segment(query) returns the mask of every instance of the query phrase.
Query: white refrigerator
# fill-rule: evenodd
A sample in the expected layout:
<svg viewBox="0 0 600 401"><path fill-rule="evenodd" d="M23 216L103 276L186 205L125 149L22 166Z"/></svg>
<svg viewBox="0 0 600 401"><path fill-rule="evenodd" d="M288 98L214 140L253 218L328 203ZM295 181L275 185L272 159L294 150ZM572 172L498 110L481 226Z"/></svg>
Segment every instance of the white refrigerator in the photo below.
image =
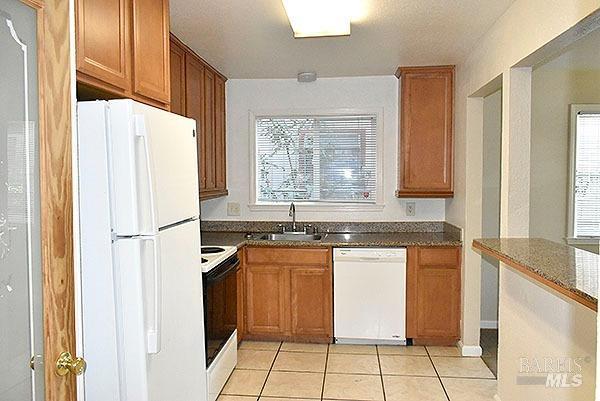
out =
<svg viewBox="0 0 600 401"><path fill-rule="evenodd" d="M83 355L88 365L84 378L84 401L206 401L205 339L200 248L198 177L195 121L130 100L79 102L77 106L80 238Z"/></svg>

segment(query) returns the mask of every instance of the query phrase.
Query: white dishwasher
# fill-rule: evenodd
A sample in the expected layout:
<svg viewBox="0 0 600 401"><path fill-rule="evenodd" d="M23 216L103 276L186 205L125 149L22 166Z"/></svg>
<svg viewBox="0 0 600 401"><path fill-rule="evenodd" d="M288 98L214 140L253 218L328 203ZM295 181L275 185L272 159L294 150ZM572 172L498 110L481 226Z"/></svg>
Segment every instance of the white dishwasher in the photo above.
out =
<svg viewBox="0 0 600 401"><path fill-rule="evenodd" d="M337 343L364 344L406 344L406 248L335 248L334 253L334 336Z"/></svg>

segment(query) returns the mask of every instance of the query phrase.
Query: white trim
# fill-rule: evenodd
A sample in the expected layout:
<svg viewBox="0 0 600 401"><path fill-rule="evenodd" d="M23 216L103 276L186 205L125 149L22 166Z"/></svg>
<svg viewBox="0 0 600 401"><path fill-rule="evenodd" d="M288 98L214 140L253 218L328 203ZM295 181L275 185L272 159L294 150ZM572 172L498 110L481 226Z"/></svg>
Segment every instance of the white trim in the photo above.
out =
<svg viewBox="0 0 600 401"><path fill-rule="evenodd" d="M567 243L580 245L589 243L585 242L574 242L580 240L588 240L585 238L581 238L575 237L574 231L575 183L574 181L575 173L577 138L577 115L581 112L596 112L600 113L600 104L570 104L570 121L569 144L569 166L568 189L568 215L567 238ZM588 244L597 244L597 241Z"/></svg>
<svg viewBox="0 0 600 401"><path fill-rule="evenodd" d="M461 351L461 355L464 357L480 357L482 354L482 350L481 346L477 345L478 346L468 346L463 344L461 340L457 344Z"/></svg>
<svg viewBox="0 0 600 401"><path fill-rule="evenodd" d="M362 204L350 203L346 204L342 203L324 203L295 203L297 211L307 211L316 212L320 211L327 212L335 211L362 212L375 212L382 211L386 206L382 204ZM289 203L287 204L249 204L247 208L251 211L287 212L289 208Z"/></svg>
<svg viewBox="0 0 600 401"><path fill-rule="evenodd" d="M482 320L480 323L480 328L483 329L498 329L498 321L496 320Z"/></svg>
<svg viewBox="0 0 600 401"><path fill-rule="evenodd" d="M252 211L286 211L290 205L286 206L275 204L256 203L256 118L264 116L315 116L365 114L371 114L376 115L377 121L376 145L377 149L377 182L376 186L377 190L376 202L371 204L349 203L323 203L319 202L309 203L300 203L295 207L312 212L336 210L358 212L370 212L383 210L385 206L384 200L384 108L347 108L325 109L261 109L248 111L249 119L249 166L250 175L248 208Z"/></svg>
<svg viewBox="0 0 600 401"><path fill-rule="evenodd" d="M594 237L580 237L578 238L566 238L566 241L568 245L576 246L577 245L600 245L600 238Z"/></svg>

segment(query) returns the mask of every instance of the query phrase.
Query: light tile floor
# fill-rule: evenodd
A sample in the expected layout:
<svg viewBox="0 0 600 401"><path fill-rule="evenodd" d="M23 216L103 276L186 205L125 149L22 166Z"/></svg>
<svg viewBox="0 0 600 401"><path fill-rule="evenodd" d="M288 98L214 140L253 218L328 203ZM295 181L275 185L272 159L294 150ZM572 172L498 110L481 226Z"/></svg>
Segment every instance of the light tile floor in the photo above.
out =
<svg viewBox="0 0 600 401"><path fill-rule="evenodd" d="M332 345L244 341L238 349L238 365L226 384L218 401L312 401L316 400L409 401L492 401L496 390L496 381L493 374L480 358L463 358L456 347L423 347Z"/></svg>

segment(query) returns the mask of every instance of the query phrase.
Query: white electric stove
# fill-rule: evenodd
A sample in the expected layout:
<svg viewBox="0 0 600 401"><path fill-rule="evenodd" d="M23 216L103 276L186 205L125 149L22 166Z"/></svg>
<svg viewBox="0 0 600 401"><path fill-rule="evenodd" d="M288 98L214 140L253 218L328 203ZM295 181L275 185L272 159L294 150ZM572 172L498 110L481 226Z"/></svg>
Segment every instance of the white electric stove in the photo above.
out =
<svg viewBox="0 0 600 401"><path fill-rule="evenodd" d="M237 254L237 246L201 246L201 263L203 282L206 349L206 361L208 392L208 401L215 401L237 363L237 271L240 263Z"/></svg>

